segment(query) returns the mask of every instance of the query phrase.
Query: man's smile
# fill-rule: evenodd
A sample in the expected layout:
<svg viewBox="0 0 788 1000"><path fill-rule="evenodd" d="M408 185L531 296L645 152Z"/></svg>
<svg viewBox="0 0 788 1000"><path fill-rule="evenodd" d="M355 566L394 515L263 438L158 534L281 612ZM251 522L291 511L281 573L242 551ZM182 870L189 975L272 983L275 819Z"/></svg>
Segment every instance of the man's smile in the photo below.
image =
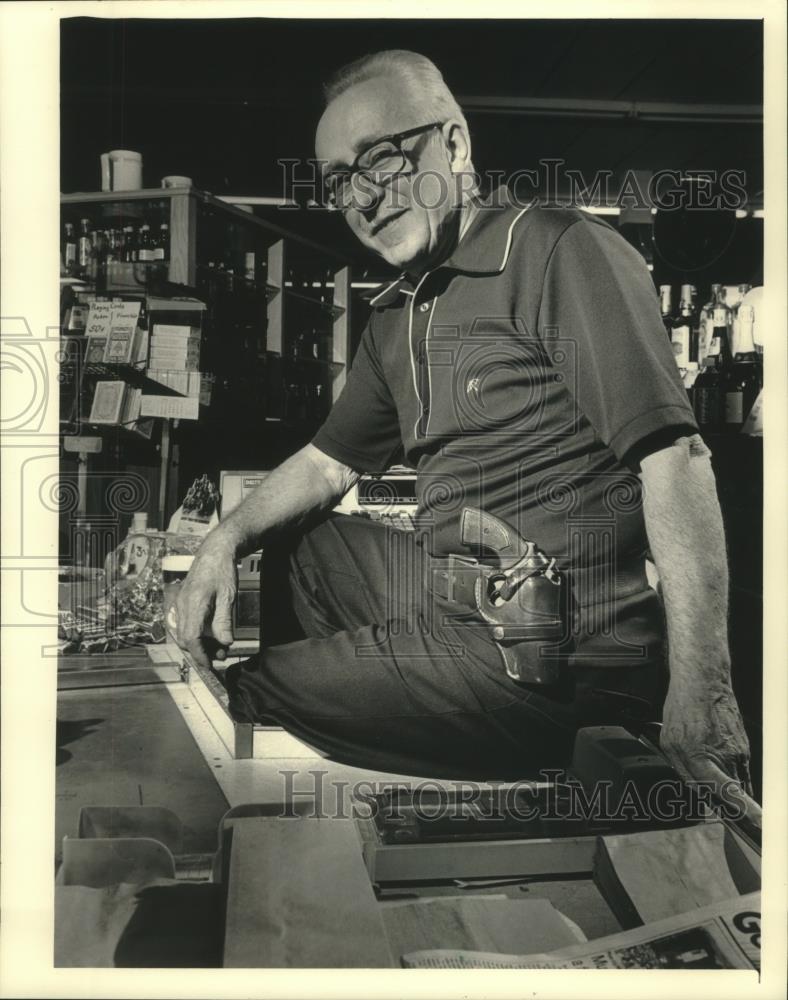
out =
<svg viewBox="0 0 788 1000"><path fill-rule="evenodd" d="M384 217L376 219L370 229L370 236L374 237L391 223L405 214L408 210L407 207L393 211Z"/></svg>

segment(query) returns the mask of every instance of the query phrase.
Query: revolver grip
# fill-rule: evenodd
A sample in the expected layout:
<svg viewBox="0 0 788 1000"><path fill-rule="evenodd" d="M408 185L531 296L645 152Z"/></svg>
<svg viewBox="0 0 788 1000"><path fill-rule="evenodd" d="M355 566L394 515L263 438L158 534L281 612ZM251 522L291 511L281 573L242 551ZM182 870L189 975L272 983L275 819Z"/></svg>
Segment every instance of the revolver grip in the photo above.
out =
<svg viewBox="0 0 788 1000"><path fill-rule="evenodd" d="M461 521L461 537L462 543L480 554L482 549L492 550L498 555L511 556L519 558L526 552L527 544L506 522L486 512L476 508L466 507L463 511Z"/></svg>

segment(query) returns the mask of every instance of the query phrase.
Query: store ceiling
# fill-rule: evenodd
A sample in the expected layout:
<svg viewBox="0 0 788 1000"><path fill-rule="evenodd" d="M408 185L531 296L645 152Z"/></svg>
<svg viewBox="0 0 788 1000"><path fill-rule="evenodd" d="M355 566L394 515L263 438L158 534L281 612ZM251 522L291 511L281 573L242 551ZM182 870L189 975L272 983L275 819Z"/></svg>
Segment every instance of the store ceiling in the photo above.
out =
<svg viewBox="0 0 788 1000"><path fill-rule="evenodd" d="M561 159L586 177L603 168L621 176L629 169L744 170L749 198L760 203L763 184L762 136L756 109L762 102L762 25L760 21L708 21L286 20L108 20L76 18L62 21L61 74L62 127L61 149L62 191L89 190L98 186L98 153L111 148L131 148L143 152L146 185L155 185L163 174L185 174L216 194L282 195L284 182L276 159L311 157L314 127L320 114L320 81L336 67L367 52L388 48L408 48L429 55L441 68L450 87L461 97L489 99L487 111L467 106L477 168L510 171L532 166L540 158ZM653 121L502 113L495 109L495 97L671 103L675 105L698 104L756 106L755 124L720 121ZM351 248L338 220L313 212L305 224L315 236L326 234Z"/></svg>

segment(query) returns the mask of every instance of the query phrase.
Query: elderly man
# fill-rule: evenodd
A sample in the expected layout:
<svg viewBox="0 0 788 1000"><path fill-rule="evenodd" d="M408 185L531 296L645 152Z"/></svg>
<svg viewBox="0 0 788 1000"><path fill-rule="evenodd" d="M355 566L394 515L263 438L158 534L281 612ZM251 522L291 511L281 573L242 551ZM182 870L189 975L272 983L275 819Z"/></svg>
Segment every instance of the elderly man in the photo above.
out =
<svg viewBox="0 0 788 1000"><path fill-rule="evenodd" d="M270 648L226 672L232 710L238 719L272 718L338 760L385 769L443 776L523 778L568 761L575 731L581 725L663 718L661 746L684 776L723 781L728 775L748 787L748 745L729 676L725 542L708 451L701 440L664 333L651 278L640 256L605 222L576 210L515 204L504 189L476 196L467 122L434 64L411 52L374 54L340 70L326 88L326 106L315 137L329 198L362 243L401 271L401 277L379 293L341 396L313 441L274 471L259 490L207 537L177 601L178 642L206 665L205 632L228 644L237 556L280 537L291 540L293 601L308 638ZM477 574L496 554L464 536L461 521L466 510L489 512L539 548L562 590L560 641L527 645L524 675L512 677L493 621L440 579L450 556ZM325 515L364 472L382 471L402 452L417 471L422 533L401 532L363 519ZM645 556L649 548L659 573L664 606L646 579ZM669 676L663 631L669 636Z"/></svg>

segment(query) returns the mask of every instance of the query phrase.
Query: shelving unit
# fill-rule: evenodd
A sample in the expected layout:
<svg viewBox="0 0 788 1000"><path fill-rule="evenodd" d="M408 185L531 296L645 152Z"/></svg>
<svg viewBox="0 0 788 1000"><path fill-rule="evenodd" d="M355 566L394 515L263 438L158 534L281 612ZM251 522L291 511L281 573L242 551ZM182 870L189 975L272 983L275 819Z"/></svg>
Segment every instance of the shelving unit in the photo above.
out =
<svg viewBox="0 0 788 1000"><path fill-rule="evenodd" d="M88 217L99 231L148 222L154 232L163 221L169 225L169 259L156 265L109 265L96 283L77 286L79 298L136 298L148 303L148 325L152 327L150 305L179 312L179 299L189 298L204 304L200 369L211 376L213 388L210 406L200 406L198 421L155 418L156 428L149 442L118 426L91 426L84 410L73 424L60 424L65 437L61 473L78 481L80 517L110 515L92 482L101 476L131 472L147 482L147 494L140 509L147 509L151 522L164 527L189 483L203 471L217 480L221 468L263 468L275 465L309 440L342 390L350 354L351 272L342 256L284 227L192 187L121 192L88 192L61 195L61 222L73 222L78 233L80 218ZM173 389L150 379L141 368L91 364L80 373L88 386L98 379L120 378L155 395L177 394ZM79 448L79 440L89 441L89 451ZM76 340L80 335L64 330L63 335ZM122 520L131 514L115 512Z"/></svg>

